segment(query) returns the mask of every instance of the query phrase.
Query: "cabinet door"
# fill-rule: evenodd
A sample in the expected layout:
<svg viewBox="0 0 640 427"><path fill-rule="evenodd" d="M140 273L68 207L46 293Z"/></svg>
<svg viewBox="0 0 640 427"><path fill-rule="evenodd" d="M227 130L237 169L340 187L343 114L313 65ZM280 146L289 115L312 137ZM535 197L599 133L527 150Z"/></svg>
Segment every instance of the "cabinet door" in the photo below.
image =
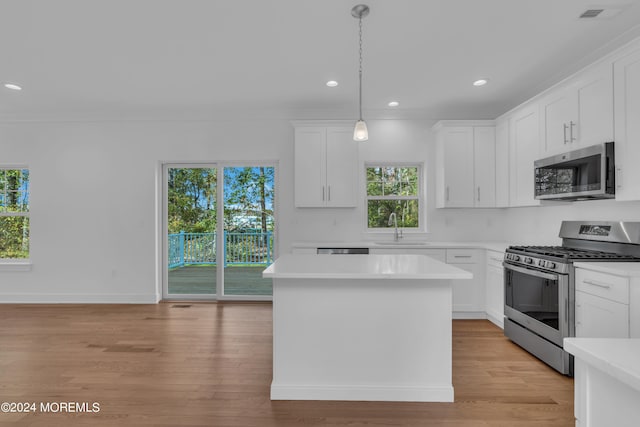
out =
<svg viewBox="0 0 640 427"><path fill-rule="evenodd" d="M473 145L474 161L475 207L496 207L496 178L495 141L495 127L474 127L474 140Z"/></svg>
<svg viewBox="0 0 640 427"><path fill-rule="evenodd" d="M485 312L484 304L485 292L483 278L483 270L481 264L450 264L473 274L473 279L463 280L452 280L453 302L453 312Z"/></svg>
<svg viewBox="0 0 640 427"><path fill-rule="evenodd" d="M295 207L319 207L324 206L326 195L325 181L326 163L326 129L321 127L304 127L295 129L294 156L294 181Z"/></svg>
<svg viewBox="0 0 640 427"><path fill-rule="evenodd" d="M616 177L616 200L640 200L640 148L640 102L640 49L639 49L614 62L614 89L615 111L615 159L617 172Z"/></svg>
<svg viewBox="0 0 640 427"><path fill-rule="evenodd" d="M576 337L597 338L629 338L629 306L625 304L620 303L579 291L576 291L575 314L576 325L575 326Z"/></svg>
<svg viewBox="0 0 640 427"><path fill-rule="evenodd" d="M534 197L534 161L538 158L539 148L539 137L538 106L535 104L519 110L511 116L510 127L510 206L533 206L541 204Z"/></svg>
<svg viewBox="0 0 640 427"><path fill-rule="evenodd" d="M570 150L571 140L571 129L572 123L574 128L577 121L576 113L577 107L577 100L574 91L564 88L554 92L543 99L540 103L540 110L541 114L540 119L543 157Z"/></svg>
<svg viewBox="0 0 640 427"><path fill-rule="evenodd" d="M327 128L326 151L326 196L327 206L338 207L353 207L357 206L358 160L358 142L353 140L353 129L349 128Z"/></svg>
<svg viewBox="0 0 640 427"><path fill-rule="evenodd" d="M496 122L496 143L495 147L496 151L495 161L496 203L496 207L509 207L509 122L507 118Z"/></svg>
<svg viewBox="0 0 640 427"><path fill-rule="evenodd" d="M474 188L473 181L474 177L473 142L473 127L451 127L442 130L442 138L440 142L442 144L444 176L443 188L441 188L444 192L444 207L474 207Z"/></svg>
<svg viewBox="0 0 640 427"><path fill-rule="evenodd" d="M613 70L610 62L595 69L589 71L578 77L576 82L573 86L577 97L577 122L570 134L578 146L573 148L585 147L605 142L614 141Z"/></svg>
<svg viewBox="0 0 640 427"><path fill-rule="evenodd" d="M485 299L487 316L490 321L503 328L504 308L504 270L501 264L504 257L503 253L491 251L487 251L486 289Z"/></svg>

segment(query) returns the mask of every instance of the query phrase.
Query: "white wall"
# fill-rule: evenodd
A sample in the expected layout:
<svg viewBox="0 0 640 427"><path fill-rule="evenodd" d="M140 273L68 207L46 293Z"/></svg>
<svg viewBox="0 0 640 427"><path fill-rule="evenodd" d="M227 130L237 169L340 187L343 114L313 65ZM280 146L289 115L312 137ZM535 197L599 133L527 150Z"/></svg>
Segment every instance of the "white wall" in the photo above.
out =
<svg viewBox="0 0 640 427"><path fill-rule="evenodd" d="M567 202L563 203L553 202L546 202L545 206L509 209L504 224L506 241L518 244L560 244L561 240L557 237L562 220L579 220L640 221L640 202L617 202L613 200L595 200L593 201Z"/></svg>
<svg viewBox="0 0 640 427"><path fill-rule="evenodd" d="M277 160L279 164L278 200L279 248L281 252L289 251L292 242L303 240L345 241L362 239L363 235L363 209L306 210L293 208L293 129L287 120L254 120L249 122L229 121L16 122L0 124L0 164L27 164L31 171L31 246L32 272L0 272L0 302L155 302L159 296L156 277L156 243L157 173L162 162L199 161ZM431 122L386 120L370 122L371 140L362 146L361 161L427 161L427 172L433 170L433 137L430 131ZM427 211L432 240L478 240L502 229L494 215L502 216L503 211L436 211L431 208ZM428 205L433 206L433 180L428 172Z"/></svg>

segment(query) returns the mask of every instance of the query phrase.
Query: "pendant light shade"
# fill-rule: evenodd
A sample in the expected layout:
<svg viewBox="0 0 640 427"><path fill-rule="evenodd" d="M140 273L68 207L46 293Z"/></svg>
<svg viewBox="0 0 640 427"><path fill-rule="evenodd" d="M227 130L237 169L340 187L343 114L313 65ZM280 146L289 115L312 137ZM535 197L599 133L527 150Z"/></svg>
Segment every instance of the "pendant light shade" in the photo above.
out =
<svg viewBox="0 0 640 427"><path fill-rule="evenodd" d="M364 120L361 119L356 122L355 126L353 139L356 141L361 141L361 142L369 140L368 139L368 131L367 126Z"/></svg>
<svg viewBox="0 0 640 427"><path fill-rule="evenodd" d="M353 7L351 11L352 17L359 19L359 120L356 122L354 132L354 140L363 142L368 140L368 130L365 122L362 117L362 77L363 73L362 68L362 51L363 53L362 44L362 18L368 15L371 9L366 5L360 4Z"/></svg>

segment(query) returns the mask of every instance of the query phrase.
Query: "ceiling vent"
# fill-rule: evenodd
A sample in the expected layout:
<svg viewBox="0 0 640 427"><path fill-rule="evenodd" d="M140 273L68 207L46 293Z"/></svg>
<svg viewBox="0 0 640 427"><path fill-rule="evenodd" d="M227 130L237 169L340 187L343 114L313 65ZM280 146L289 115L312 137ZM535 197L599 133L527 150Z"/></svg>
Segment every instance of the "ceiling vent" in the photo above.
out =
<svg viewBox="0 0 640 427"><path fill-rule="evenodd" d="M589 9L582 13L579 17L580 18L595 18L599 16L603 11L604 13L604 9Z"/></svg>
<svg viewBox="0 0 640 427"><path fill-rule="evenodd" d="M590 20L606 20L611 19L619 15L622 11L630 6L629 4L618 4L614 5L606 5L608 6L600 5L591 5L583 12L579 15L579 19L587 21Z"/></svg>

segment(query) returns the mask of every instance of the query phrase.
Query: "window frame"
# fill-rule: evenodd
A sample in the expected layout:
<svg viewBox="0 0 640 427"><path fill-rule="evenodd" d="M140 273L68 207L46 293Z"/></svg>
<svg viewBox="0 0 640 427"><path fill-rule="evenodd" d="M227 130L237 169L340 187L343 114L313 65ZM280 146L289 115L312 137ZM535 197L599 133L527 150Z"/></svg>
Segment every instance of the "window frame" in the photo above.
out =
<svg viewBox="0 0 640 427"><path fill-rule="evenodd" d="M384 234L393 233L394 227L374 228L369 228L368 207L369 200L418 200L418 227L406 228L399 225L398 228L402 229L403 233L425 233L427 229L426 226L426 209L425 205L426 199L426 183L424 177L424 162L394 162L384 161L382 162L370 161L365 162L363 171L364 175L363 186L364 190L364 204L363 208L364 214L364 229L366 233L373 234L380 233ZM418 187L416 196L369 196L367 192L368 185L367 176L367 169L378 167L407 168L413 167L417 168Z"/></svg>
<svg viewBox="0 0 640 427"><path fill-rule="evenodd" d="M29 166L25 164L0 164L0 170L4 171L9 170L26 170L29 174L29 178L27 190L28 198L28 207L27 211L19 212L10 212L0 211L0 217L21 217L29 219L29 235L28 239L29 243L29 252L27 258L4 258L0 257L0 269L4 271L29 271L31 268L31 191L32 184L31 177L31 170Z"/></svg>

